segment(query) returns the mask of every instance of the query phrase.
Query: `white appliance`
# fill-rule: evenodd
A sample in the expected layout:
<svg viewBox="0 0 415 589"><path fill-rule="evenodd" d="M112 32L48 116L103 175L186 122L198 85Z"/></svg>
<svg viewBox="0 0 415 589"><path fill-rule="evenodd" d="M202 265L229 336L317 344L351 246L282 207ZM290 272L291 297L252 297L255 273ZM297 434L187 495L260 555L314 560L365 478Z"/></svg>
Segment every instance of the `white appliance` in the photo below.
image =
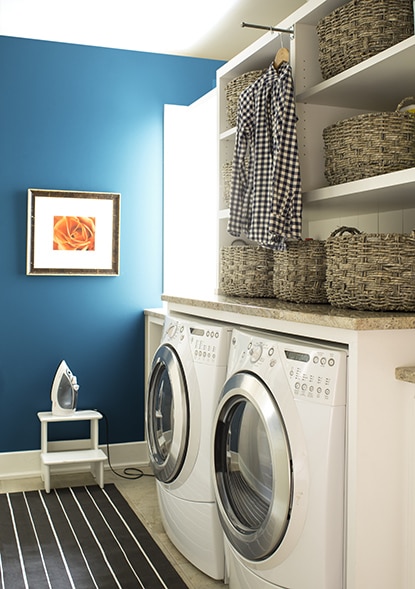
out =
<svg viewBox="0 0 415 589"><path fill-rule="evenodd" d="M226 377L227 358L232 330L228 326L197 320L167 317L164 324L161 344L153 357L147 392L146 421L146 433L150 459L155 476L162 521L167 534L175 545L190 562L213 579L224 579L224 546L223 535L217 511L211 475L211 442L213 418L218 402L220 392Z"/></svg>
<svg viewBox="0 0 415 589"><path fill-rule="evenodd" d="M231 342L227 376L215 415L213 442L213 479L220 517L225 536L225 551L230 589L343 589L345 442L346 396L346 350L339 346L244 330L234 330Z"/></svg>

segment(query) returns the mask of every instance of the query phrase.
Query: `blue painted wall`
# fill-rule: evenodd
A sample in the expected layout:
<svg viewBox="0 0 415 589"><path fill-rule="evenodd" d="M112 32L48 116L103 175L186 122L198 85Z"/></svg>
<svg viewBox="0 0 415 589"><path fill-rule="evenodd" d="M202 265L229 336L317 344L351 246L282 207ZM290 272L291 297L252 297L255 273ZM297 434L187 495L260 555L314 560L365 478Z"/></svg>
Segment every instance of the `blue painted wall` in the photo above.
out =
<svg viewBox="0 0 415 589"><path fill-rule="evenodd" d="M223 62L145 53L0 37L0 216L1 230L0 267L1 280L0 297L0 452L38 449L40 445L40 425L36 416L37 410L50 410L50 386L55 370L62 358L66 360L80 382L78 408L99 408L109 417L111 443L143 440L144 356L144 308L160 305L162 286L162 188L163 104L189 104L210 90L215 85L215 71ZM121 192L121 273L119 277L46 277L25 275L27 188ZM99 441L106 441L102 427ZM69 437L81 434L71 429Z"/></svg>

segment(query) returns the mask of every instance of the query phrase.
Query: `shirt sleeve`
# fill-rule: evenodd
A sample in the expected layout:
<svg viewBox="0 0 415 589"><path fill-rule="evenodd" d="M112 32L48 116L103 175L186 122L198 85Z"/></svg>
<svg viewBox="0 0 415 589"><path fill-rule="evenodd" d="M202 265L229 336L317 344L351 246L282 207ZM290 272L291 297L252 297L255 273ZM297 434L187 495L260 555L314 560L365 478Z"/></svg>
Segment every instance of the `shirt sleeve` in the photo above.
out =
<svg viewBox="0 0 415 589"><path fill-rule="evenodd" d="M238 102L237 124L235 144L233 157L230 196L230 207L228 225L228 233L234 236L240 236L242 232L247 232L249 225L249 213L252 188L251 151L250 145L254 118L254 108L253 91L252 87L249 87L242 92Z"/></svg>

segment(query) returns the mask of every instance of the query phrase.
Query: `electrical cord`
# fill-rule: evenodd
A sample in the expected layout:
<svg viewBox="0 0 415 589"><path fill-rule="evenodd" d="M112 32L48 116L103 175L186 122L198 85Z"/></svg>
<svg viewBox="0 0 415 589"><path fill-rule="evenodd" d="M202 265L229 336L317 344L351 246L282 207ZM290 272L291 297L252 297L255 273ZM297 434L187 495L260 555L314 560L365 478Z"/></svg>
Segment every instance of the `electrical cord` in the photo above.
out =
<svg viewBox="0 0 415 589"><path fill-rule="evenodd" d="M103 416L105 423L106 442L107 454L108 463L111 470L114 474L122 478L132 480L137 480L143 477L153 477L153 474L148 474L144 473L141 469L134 467L127 467L124 469L122 474L114 470L113 466L112 466L110 457L109 438L109 421L106 415L99 409L94 409L97 411Z"/></svg>

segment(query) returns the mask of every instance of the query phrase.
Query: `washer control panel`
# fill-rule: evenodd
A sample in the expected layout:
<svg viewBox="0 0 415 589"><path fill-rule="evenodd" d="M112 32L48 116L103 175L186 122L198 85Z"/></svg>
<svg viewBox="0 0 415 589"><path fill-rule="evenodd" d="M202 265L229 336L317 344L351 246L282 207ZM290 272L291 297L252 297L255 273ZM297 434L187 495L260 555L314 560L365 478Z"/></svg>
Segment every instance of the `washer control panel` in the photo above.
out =
<svg viewBox="0 0 415 589"><path fill-rule="evenodd" d="M203 328L198 326L194 327L190 326L190 344L194 361L198 363L211 364L218 365L218 364L226 366L230 334L229 330L220 326L215 326Z"/></svg>
<svg viewBox="0 0 415 589"><path fill-rule="evenodd" d="M170 318L169 322L165 326L165 340L179 347L187 342L190 347L193 358L195 362L210 365L221 365L226 366L228 354L231 329L225 326L217 325L209 325L195 324Z"/></svg>

